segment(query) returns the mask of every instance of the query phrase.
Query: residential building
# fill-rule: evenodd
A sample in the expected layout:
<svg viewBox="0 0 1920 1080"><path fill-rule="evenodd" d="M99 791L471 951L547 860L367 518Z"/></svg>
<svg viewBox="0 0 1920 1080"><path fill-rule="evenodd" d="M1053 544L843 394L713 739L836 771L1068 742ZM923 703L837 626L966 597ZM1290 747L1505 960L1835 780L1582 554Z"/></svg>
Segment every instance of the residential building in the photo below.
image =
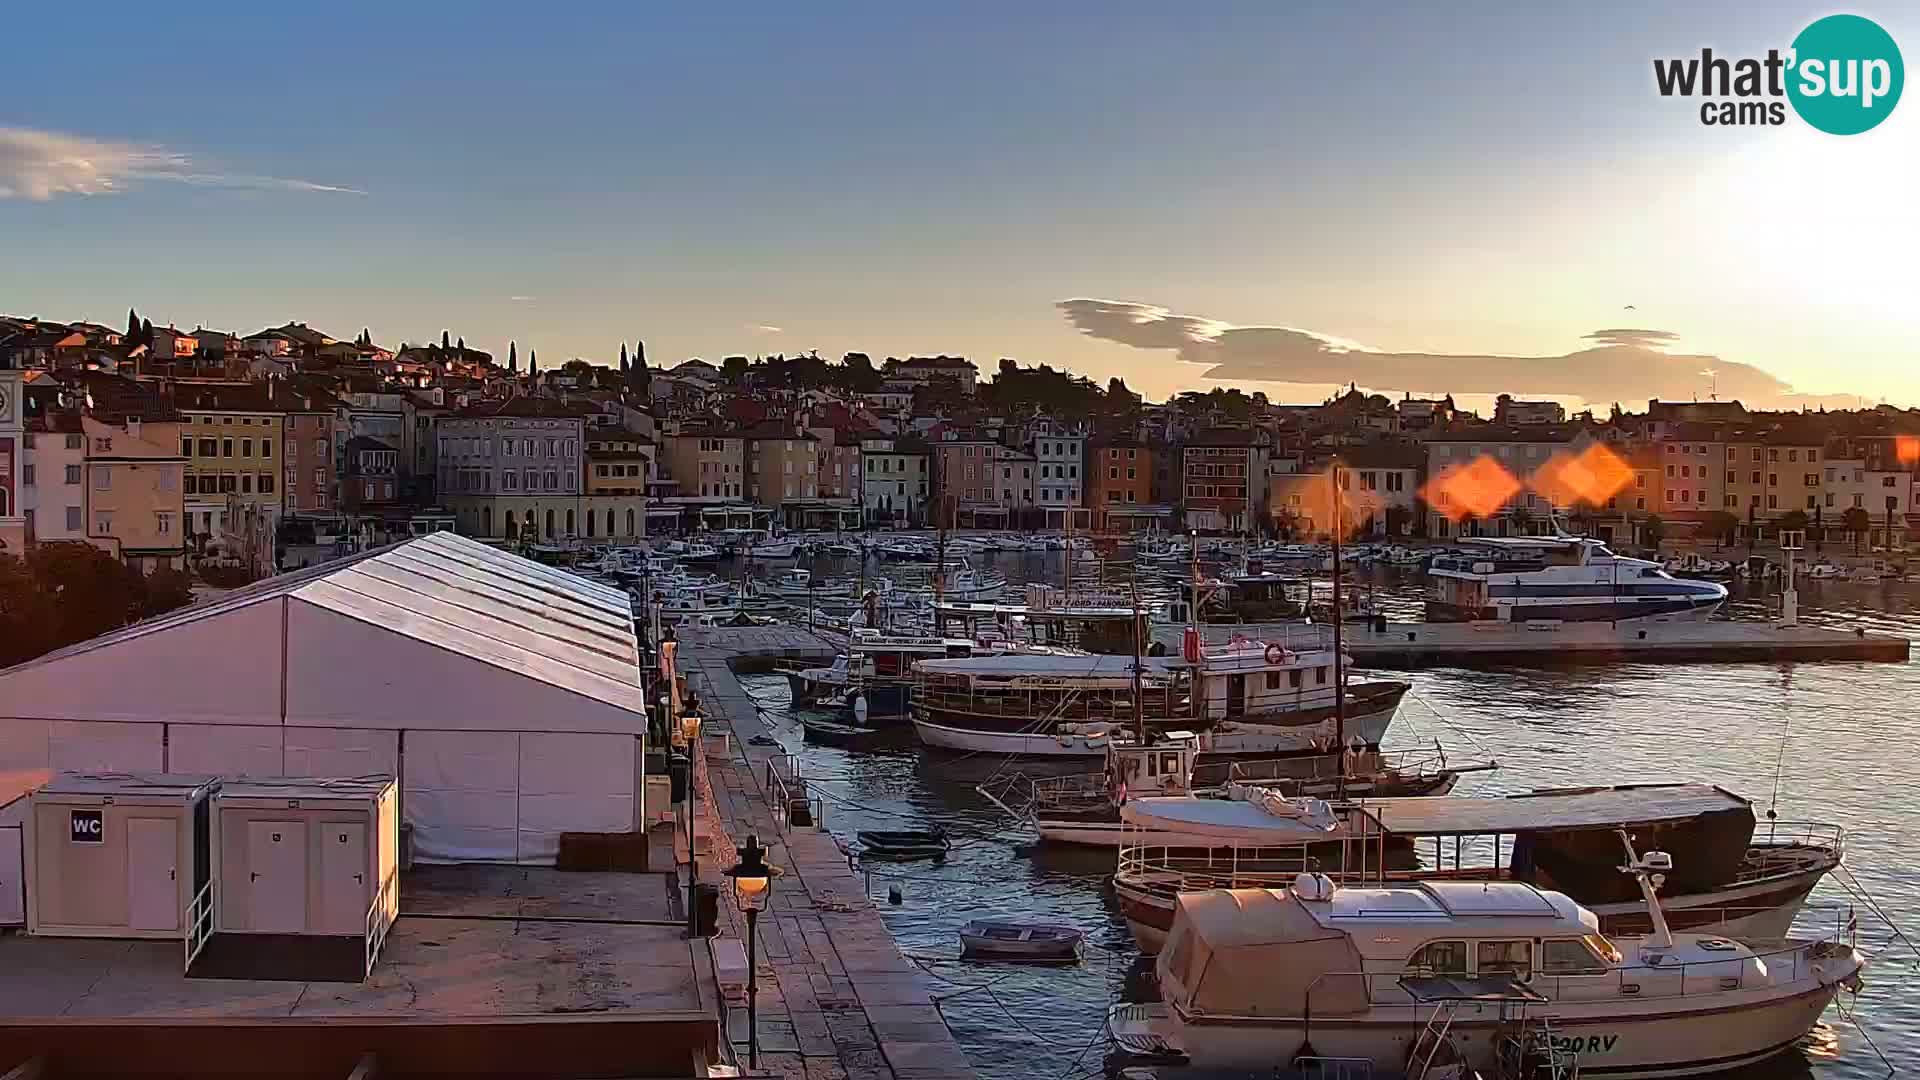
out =
<svg viewBox="0 0 1920 1080"><path fill-rule="evenodd" d="M184 493L189 535L213 538L235 524L239 507L251 509L263 525L270 528L282 511L281 463L286 409L299 403L277 383L183 382L172 384L173 403L183 418L180 448L187 461Z"/></svg>
<svg viewBox="0 0 1920 1080"><path fill-rule="evenodd" d="M1035 502L1050 511L1050 526L1061 508L1082 506L1084 502L1085 480L1084 476L1086 435L1044 416L1037 419L1028 429L1027 448L1036 461Z"/></svg>
<svg viewBox="0 0 1920 1080"><path fill-rule="evenodd" d="M339 403L332 395L303 389L287 407L282 455L284 506L289 513L328 513L339 505L334 432Z"/></svg>
<svg viewBox="0 0 1920 1080"><path fill-rule="evenodd" d="M1502 425L1558 424L1566 422L1566 412L1564 406L1554 400L1521 400L1501 393L1496 399L1494 417L1494 423Z"/></svg>
<svg viewBox="0 0 1920 1080"><path fill-rule="evenodd" d="M1399 538L1414 535L1422 523L1419 492L1426 455L1424 449L1413 444L1381 443L1348 448L1337 457L1342 493L1342 523L1347 537Z"/></svg>
<svg viewBox="0 0 1920 1080"><path fill-rule="evenodd" d="M745 499L746 443L739 432L711 431L688 431L662 435L661 447L665 472L675 482L682 497Z"/></svg>
<svg viewBox="0 0 1920 1080"><path fill-rule="evenodd" d="M584 468L583 417L577 408L544 398L518 397L469 407L442 417L436 425L439 501L454 513L460 532L474 536L553 541L583 535L585 510L582 488Z"/></svg>
<svg viewBox="0 0 1920 1080"><path fill-rule="evenodd" d="M960 391L970 396L976 391L978 374L976 366L972 362L961 357L944 356L914 357L904 360L889 359L882 367L887 381L925 386L939 380L952 380Z"/></svg>
<svg viewBox="0 0 1920 1080"><path fill-rule="evenodd" d="M1598 441L1585 427L1550 425L1505 426L1480 423L1458 423L1434 432L1427 440L1425 504L1428 536L1444 538L1456 535L1546 535L1555 531L1554 510L1572 508L1579 500L1555 491L1549 464L1573 460ZM1603 492L1582 493L1586 502Z"/></svg>
<svg viewBox="0 0 1920 1080"><path fill-rule="evenodd" d="M1122 437L1092 440L1087 449L1087 487L1086 504L1092 511L1092 525L1096 530L1118 533L1165 530L1170 527L1173 512L1171 505L1154 500L1154 477L1157 455L1152 447L1137 439Z"/></svg>
<svg viewBox="0 0 1920 1080"><path fill-rule="evenodd" d="M1188 440L1183 449L1182 477L1186 527L1200 531L1241 533L1264 527L1268 514L1270 491L1268 482L1270 442L1265 433L1249 428L1216 428L1200 432Z"/></svg>
<svg viewBox="0 0 1920 1080"><path fill-rule="evenodd" d="M80 420L86 449L83 518L88 542L124 560L131 568L145 572L162 567L182 568L186 557L184 482L188 458L181 453L183 425L174 420L150 424L134 416L115 424L84 415Z"/></svg>
<svg viewBox="0 0 1920 1080"><path fill-rule="evenodd" d="M604 429L587 435L585 491L591 495L628 495L645 496L648 481L652 478L653 463L650 454L653 443L625 429Z"/></svg>
<svg viewBox="0 0 1920 1080"><path fill-rule="evenodd" d="M1667 515L1678 520L1701 521L1708 513L1723 512L1737 513L1738 497L1730 492L1730 485L1738 485L1738 466L1730 453L1722 425L1688 421L1664 424L1663 433L1652 440L1662 460L1661 492Z"/></svg>
<svg viewBox="0 0 1920 1080"><path fill-rule="evenodd" d="M750 500L763 506L778 508L789 502L818 500L819 459L816 436L803 430L797 431L776 423L745 430L746 496Z"/></svg>
<svg viewBox="0 0 1920 1080"><path fill-rule="evenodd" d="M1810 424L1774 428L1762 437L1765 452L1765 500L1760 509L1761 518L1778 517L1796 510L1803 511L1810 519L1821 504L1822 473L1826 440L1824 433Z"/></svg>
<svg viewBox="0 0 1920 1080"><path fill-rule="evenodd" d="M860 440L861 498L867 522L898 526L922 522L926 519L925 508L931 494L930 455L926 444L916 439L868 436Z"/></svg>
<svg viewBox="0 0 1920 1080"><path fill-rule="evenodd" d="M340 501L343 509L353 512L377 511L393 505L398 498L400 450L379 440L366 436L357 436L346 443L347 468L342 478Z"/></svg>
<svg viewBox="0 0 1920 1080"><path fill-rule="evenodd" d="M844 428L828 428L815 426L808 429L815 437L818 456L818 492L822 499L851 501L857 504L863 502L862 461L862 433Z"/></svg>
<svg viewBox="0 0 1920 1080"><path fill-rule="evenodd" d="M196 356L200 350L200 341L194 334L170 326L153 328L150 354L154 359L163 360L187 359Z"/></svg>
<svg viewBox="0 0 1920 1080"><path fill-rule="evenodd" d="M1452 423L1458 412L1450 395L1437 399L1415 399L1408 395L1394 405L1398 416L1400 429L1404 431L1419 431L1443 428Z"/></svg>
<svg viewBox="0 0 1920 1080"><path fill-rule="evenodd" d="M29 419L23 436L24 458L19 468L20 500L26 530L25 543L60 541L83 541L87 538L85 477L87 445L79 410L61 408L51 394L35 394L36 414ZM1 549L19 555L20 548Z"/></svg>
<svg viewBox="0 0 1920 1080"><path fill-rule="evenodd" d="M21 472L24 466L25 402L23 395L23 373L11 362L0 356L0 551L18 554L25 550L28 540L28 530L20 499L22 488Z"/></svg>
<svg viewBox="0 0 1920 1080"><path fill-rule="evenodd" d="M933 447L936 495L948 501L957 518L953 523L1008 526L1025 522L1035 503L1036 456L975 434L947 431Z"/></svg>

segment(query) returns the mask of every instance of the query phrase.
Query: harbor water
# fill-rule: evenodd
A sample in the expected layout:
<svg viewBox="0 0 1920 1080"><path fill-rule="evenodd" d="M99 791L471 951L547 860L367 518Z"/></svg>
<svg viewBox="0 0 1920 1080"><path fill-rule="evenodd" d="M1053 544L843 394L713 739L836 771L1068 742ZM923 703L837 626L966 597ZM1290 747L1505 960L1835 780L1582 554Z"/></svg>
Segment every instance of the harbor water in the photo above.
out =
<svg viewBox="0 0 1920 1080"><path fill-rule="evenodd" d="M1913 664L1845 662L1805 664L1621 665L1554 670L1434 670L1400 675L1413 683L1386 746L1444 745L1453 761L1498 760L1498 771L1468 774L1458 793L1484 795L1538 788L1637 782L1696 781L1717 784L1752 799L1763 836L1770 811L1782 822L1830 822L1847 829L1846 866L1817 889L1801 925L1831 927L1849 904L1857 910L1861 949L1871 957L1864 988L1845 1015L1835 1006L1798 1052L1726 1076L1860 1078L1886 1074L1874 1045L1901 1071L1920 1062L1919 954L1865 904L1874 902L1904 930L1920 931L1920 773L1912 765L1920 734L1920 669ZM991 757L942 754L921 748L909 730L875 748L843 749L806 743L782 676L748 678L748 687L826 806L825 827L850 841L857 829L945 827L955 844L944 863L870 863L869 889L900 946L926 970L955 1036L985 1077L1060 1078L1098 1073L1106 1048L1102 1024L1108 1004L1147 993L1143 964L1105 884L1115 862L1112 851L1042 846L975 790L975 785L1028 765ZM1005 917L1074 924L1089 932L1087 954L1078 966L1031 968L961 962L956 931L969 918ZM1920 637L1920 583L1862 583L1802 582L1801 615L1804 622ZM1376 608L1398 617L1417 618L1424 584L1418 574L1381 569L1356 575L1372 587ZM1022 553L977 560L1014 581L1060 581L1060 553ZM1737 584L1728 616L1764 619L1778 596L1743 593ZM869 565L867 574L925 578L925 568ZM852 573L822 559L819 572Z"/></svg>

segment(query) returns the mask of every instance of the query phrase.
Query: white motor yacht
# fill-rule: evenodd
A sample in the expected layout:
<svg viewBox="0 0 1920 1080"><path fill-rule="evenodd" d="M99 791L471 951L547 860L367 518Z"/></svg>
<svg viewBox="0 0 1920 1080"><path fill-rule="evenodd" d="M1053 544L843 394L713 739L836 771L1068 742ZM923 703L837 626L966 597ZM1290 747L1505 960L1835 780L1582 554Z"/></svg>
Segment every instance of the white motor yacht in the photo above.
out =
<svg viewBox="0 0 1920 1080"><path fill-rule="evenodd" d="M1163 1008L1122 1007L1109 1015L1117 1043L1180 1056L1196 1068L1264 1070L1303 1057L1333 1058L1405 1075L1436 1075L1425 1068L1441 1060L1488 1072L1512 1063L1514 1050L1561 1054L1569 1071L1625 1078L1683 1076L1731 1069L1777 1055L1807 1035L1842 988L1857 989L1864 964L1845 925L1830 938L1742 943L1718 936L1672 933L1661 916L1656 891L1674 862L1656 850L1625 866L1654 917L1646 937L1618 940L1602 931L1598 916L1563 894L1520 883L1427 882L1404 888L1343 888L1320 874L1301 874L1290 888L1211 890L1182 894L1170 942L1155 964Z"/></svg>
<svg viewBox="0 0 1920 1080"><path fill-rule="evenodd" d="M1599 540L1581 537L1458 538L1460 550L1435 557L1426 569L1434 590L1427 605L1427 617L1435 621L1617 621L1654 618L1689 620L1709 618L1726 600L1729 590L1719 582L1677 578L1656 562L1617 555Z"/></svg>

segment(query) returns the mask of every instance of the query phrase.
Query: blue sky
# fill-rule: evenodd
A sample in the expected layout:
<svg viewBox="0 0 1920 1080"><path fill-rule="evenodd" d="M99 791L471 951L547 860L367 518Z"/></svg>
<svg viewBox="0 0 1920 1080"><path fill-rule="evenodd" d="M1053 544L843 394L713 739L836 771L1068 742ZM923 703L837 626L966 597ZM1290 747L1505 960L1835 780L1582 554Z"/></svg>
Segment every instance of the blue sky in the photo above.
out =
<svg viewBox="0 0 1920 1080"><path fill-rule="evenodd" d="M1587 332L1625 324L1672 331L1690 351L1760 366L1800 390L1920 399L1914 290L1916 103L1868 135L1842 140L1796 127L1713 130L1652 90L1650 59L1715 50L1758 55L1830 8L1801 4L1630 5L1548 12L1535 5L1198 5L980 5L923 14L871 5L739 6L726 17L645 5L138 5L108 4L15 12L16 37L0 128L82 143L84 168L122 168L110 191L0 198L0 311L118 322L130 303L157 320L243 330L297 316L346 337L366 325L386 344L452 332L484 347L611 360L620 341L644 337L655 362L739 352L949 352L1053 362L1157 392L1203 384L1204 367L1076 330L1055 305L1080 296L1146 305L1239 326L1289 326L1383 350L1551 357L1577 350ZM1861 7L1905 43L1920 40L1907 12ZM1317 388L1265 387L1304 398Z"/></svg>

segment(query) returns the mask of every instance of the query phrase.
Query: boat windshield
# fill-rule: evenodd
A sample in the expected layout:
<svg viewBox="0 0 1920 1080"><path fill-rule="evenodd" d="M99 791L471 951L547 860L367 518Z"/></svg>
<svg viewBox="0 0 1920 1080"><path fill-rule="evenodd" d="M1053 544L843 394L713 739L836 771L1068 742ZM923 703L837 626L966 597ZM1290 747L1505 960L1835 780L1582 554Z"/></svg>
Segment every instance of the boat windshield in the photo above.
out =
<svg viewBox="0 0 1920 1080"><path fill-rule="evenodd" d="M1616 556L1606 546L1597 546L1590 552L1590 557L1595 558L1613 558Z"/></svg>
<svg viewBox="0 0 1920 1080"><path fill-rule="evenodd" d="M1615 944L1606 936L1599 934L1590 934L1584 936L1582 940L1595 954L1605 959L1612 965L1619 965L1622 961L1622 954Z"/></svg>

